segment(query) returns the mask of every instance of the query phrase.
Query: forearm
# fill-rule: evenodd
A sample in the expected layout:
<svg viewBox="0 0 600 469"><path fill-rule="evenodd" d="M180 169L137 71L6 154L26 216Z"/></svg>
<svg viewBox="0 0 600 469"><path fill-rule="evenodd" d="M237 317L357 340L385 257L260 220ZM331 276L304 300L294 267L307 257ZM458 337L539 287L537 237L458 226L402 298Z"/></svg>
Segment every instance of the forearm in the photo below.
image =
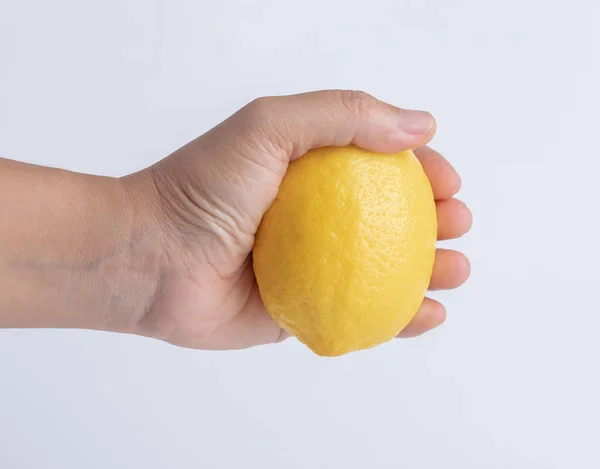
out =
<svg viewBox="0 0 600 469"><path fill-rule="evenodd" d="M128 196L119 180L79 174L0 159L0 327L66 327L111 330L129 332L134 330L136 321L141 315L156 286L158 268L152 258L142 251L146 249L134 228L136 221Z"/></svg>

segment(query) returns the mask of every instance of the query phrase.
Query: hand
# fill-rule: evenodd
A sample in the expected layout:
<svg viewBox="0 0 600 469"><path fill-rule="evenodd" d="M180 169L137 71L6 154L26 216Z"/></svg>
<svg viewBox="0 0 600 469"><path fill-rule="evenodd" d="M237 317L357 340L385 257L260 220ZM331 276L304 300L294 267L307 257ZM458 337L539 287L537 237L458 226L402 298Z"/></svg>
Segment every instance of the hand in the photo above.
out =
<svg viewBox="0 0 600 469"><path fill-rule="evenodd" d="M261 301L249 257L259 222L274 199L289 162L317 147L354 144L370 150L389 153L414 148L431 182L437 203L440 239L456 238L466 233L471 226L471 213L463 203L453 198L460 187L460 178L447 161L435 151L425 146L435 134L435 121L429 113L401 110L360 92L323 91L285 97L261 98L251 103L222 123L151 168L122 179L140 218L134 224L137 228L134 239L146 239L158 257L160 277L156 291L138 320L136 333L161 339L181 346L206 349L232 349L282 341L287 335L268 315ZM470 267L467 258L459 252L439 249L437 253L430 290L456 288L468 278ZM425 299L417 316L401 333L401 337L416 336L441 324L445 318L444 306L431 299Z"/></svg>

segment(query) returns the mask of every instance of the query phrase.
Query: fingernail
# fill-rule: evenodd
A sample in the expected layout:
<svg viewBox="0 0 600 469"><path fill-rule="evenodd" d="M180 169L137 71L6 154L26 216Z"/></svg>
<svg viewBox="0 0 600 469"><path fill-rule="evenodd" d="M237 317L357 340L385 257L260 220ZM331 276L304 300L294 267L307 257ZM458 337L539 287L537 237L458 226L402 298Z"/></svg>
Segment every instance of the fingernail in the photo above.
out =
<svg viewBox="0 0 600 469"><path fill-rule="evenodd" d="M428 113L423 111L407 110L401 110L398 121L398 125L401 130L412 135L425 135L432 129L434 122L433 117Z"/></svg>

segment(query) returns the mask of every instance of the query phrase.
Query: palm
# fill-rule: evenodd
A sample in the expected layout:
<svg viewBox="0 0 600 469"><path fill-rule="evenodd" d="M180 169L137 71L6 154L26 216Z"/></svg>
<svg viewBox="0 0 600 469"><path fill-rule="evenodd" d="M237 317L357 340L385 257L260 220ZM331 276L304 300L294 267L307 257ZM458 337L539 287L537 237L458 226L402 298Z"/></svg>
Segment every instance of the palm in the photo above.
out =
<svg viewBox="0 0 600 469"><path fill-rule="evenodd" d="M162 331L162 339L182 346L207 349L242 348L256 344L275 342L287 336L267 314L261 301L253 272L250 251L246 252L243 259L238 255L230 256L227 276L221 276L203 262L199 247L192 247L178 263L188 268L179 270L168 278L149 318L159 321L152 329ZM430 180L436 200L439 227L438 239L449 239L461 236L470 228L471 214L464 204L452 197L460 188L460 179L454 170L438 153L426 147L416 152ZM469 265L467 259L459 252L439 249L437 255L430 286L431 290L454 288L463 283L469 275ZM440 324L445 319L444 307L436 301L426 298L416 318L400 335L404 337L418 335Z"/></svg>

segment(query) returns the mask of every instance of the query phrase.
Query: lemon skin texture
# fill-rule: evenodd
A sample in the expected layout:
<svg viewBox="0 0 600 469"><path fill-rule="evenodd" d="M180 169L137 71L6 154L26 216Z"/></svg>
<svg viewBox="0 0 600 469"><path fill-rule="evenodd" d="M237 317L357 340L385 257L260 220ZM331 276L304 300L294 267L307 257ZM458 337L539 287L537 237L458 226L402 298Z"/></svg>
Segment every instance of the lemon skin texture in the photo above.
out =
<svg viewBox="0 0 600 469"><path fill-rule="evenodd" d="M258 229L253 250L253 263L260 294L268 312L281 327L321 356L337 356L378 345L395 337L415 316L423 300L430 281L436 249L437 225L435 202L429 181L419 161L412 151L384 155L367 151L354 146L342 147L327 147L311 151L290 164L275 200L263 218Z"/></svg>

